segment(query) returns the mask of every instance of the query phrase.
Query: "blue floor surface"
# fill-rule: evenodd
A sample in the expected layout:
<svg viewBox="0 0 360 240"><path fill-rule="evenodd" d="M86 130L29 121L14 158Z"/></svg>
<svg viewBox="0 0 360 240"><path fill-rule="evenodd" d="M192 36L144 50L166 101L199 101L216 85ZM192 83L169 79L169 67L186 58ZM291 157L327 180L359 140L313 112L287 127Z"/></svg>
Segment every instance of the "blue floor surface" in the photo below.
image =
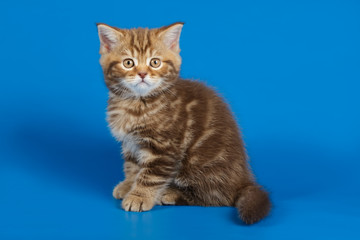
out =
<svg viewBox="0 0 360 240"><path fill-rule="evenodd" d="M1 38L0 70L0 240L15 239L267 239L360 239L360 111L360 3L356 1L196 1L96 1L0 1ZM121 202L112 199L112 188L123 178L120 146L111 136L105 120L107 94L98 60L99 43L95 22L102 22L125 28L140 26L158 27L178 21L185 21L180 43L183 60L181 75L186 78L201 79L217 89L227 100L242 129L253 169L259 182L270 192L274 207L269 217L255 225L247 226L241 223L234 208L157 206L151 212L137 213L125 212L120 208Z"/></svg>

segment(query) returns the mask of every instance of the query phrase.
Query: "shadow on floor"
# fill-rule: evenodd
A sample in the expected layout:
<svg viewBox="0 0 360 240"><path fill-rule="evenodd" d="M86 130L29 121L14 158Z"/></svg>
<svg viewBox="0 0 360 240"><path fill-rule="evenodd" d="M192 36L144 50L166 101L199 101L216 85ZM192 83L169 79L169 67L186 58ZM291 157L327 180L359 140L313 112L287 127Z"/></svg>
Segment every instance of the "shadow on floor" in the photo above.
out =
<svg viewBox="0 0 360 240"><path fill-rule="evenodd" d="M120 145L111 137L107 128L103 126L104 130L103 134L79 124L75 124L71 119L64 119L60 122L53 119L43 119L24 123L17 128L11 140L13 141L13 149L22 156L16 158L24 168L38 173L42 173L52 178L56 178L60 184L62 183L87 191L96 191L108 199L112 199L112 189L119 180L123 179L122 166L122 161L120 151ZM97 130L102 127L100 125Z"/></svg>

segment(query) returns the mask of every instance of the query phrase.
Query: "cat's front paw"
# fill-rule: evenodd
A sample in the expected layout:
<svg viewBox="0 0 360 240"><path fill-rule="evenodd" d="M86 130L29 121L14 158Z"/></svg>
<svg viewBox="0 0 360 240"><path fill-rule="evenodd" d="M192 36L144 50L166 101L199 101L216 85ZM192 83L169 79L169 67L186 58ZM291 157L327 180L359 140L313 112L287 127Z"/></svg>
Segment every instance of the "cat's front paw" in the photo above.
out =
<svg viewBox="0 0 360 240"><path fill-rule="evenodd" d="M116 185L114 189L113 190L113 197L116 199L123 199L125 196L130 190L132 186L132 182L125 180Z"/></svg>
<svg viewBox="0 0 360 240"><path fill-rule="evenodd" d="M122 203L122 208L126 211L130 211L139 212L151 210L155 203L152 199L149 198L141 197L130 194L129 195L125 197Z"/></svg>

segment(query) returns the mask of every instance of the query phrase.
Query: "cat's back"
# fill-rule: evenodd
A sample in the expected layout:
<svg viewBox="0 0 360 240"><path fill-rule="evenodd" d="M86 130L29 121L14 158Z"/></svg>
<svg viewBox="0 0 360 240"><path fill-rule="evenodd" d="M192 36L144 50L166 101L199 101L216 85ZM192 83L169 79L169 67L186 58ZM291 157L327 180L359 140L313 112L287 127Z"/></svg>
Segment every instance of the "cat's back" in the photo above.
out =
<svg viewBox="0 0 360 240"><path fill-rule="evenodd" d="M212 122L213 126L218 125L221 129L221 125L233 128L233 131L237 132L236 121L235 123L234 117L227 103L223 97L213 88L200 81L191 80L183 79L179 79L176 85L177 92L184 102L183 105L187 107L188 113L192 108L195 112L194 115L202 115L206 116L207 120Z"/></svg>
<svg viewBox="0 0 360 240"><path fill-rule="evenodd" d="M225 100L212 88L199 81L187 80L180 79L176 85L177 91L182 101L184 119L187 131L191 133L191 140L187 146L190 151L206 150L208 152L224 150L224 146L230 149L226 149L227 152L234 152L235 155L245 155L242 151L243 146L236 120Z"/></svg>
<svg viewBox="0 0 360 240"><path fill-rule="evenodd" d="M238 126L228 104L215 90L199 81L183 80L180 79L176 87L180 97L183 102L184 127L185 136L181 146L185 151L182 168L174 182L181 187L193 186L197 189L200 188L204 191L212 193L209 195L199 193L198 198L204 203L212 205L230 204L233 199L234 189L237 187L238 183L250 177L246 171L246 155ZM199 181L199 179L221 179L212 185L212 182ZM226 186L221 184L226 183Z"/></svg>
<svg viewBox="0 0 360 240"><path fill-rule="evenodd" d="M183 93L183 95L185 95L190 99L188 100L193 100L198 99L196 100L215 98L219 98L219 97L215 90L208 86L203 82L198 80L180 79L175 84L178 93Z"/></svg>

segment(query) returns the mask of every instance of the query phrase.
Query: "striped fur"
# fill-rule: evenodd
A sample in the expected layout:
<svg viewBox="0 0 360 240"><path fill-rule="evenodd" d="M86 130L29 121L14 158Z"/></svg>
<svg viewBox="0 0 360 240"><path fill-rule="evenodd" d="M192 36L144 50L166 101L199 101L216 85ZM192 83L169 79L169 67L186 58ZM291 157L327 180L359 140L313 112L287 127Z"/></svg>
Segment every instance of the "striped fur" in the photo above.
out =
<svg viewBox="0 0 360 240"><path fill-rule="evenodd" d="M101 57L100 62L104 72L105 81L109 91L107 118L111 131L117 140L121 141L124 159L125 180L119 183L113 191L113 196L118 199L123 199L122 206L126 211L148 211L156 204L196 205L207 206L236 206L243 221L248 224L256 222L266 216L270 210L270 202L267 194L255 181L247 162L246 152L235 120L228 106L217 93L200 82L181 79L179 73L181 63L179 41L182 22L156 29L119 29L102 24L98 25L101 44ZM142 90L138 90L134 84L138 80L137 76L139 72L146 72L148 84ZM161 67L154 69L149 64L149 59L154 57L161 59ZM124 68L123 60L130 57L136 65L131 69Z"/></svg>

